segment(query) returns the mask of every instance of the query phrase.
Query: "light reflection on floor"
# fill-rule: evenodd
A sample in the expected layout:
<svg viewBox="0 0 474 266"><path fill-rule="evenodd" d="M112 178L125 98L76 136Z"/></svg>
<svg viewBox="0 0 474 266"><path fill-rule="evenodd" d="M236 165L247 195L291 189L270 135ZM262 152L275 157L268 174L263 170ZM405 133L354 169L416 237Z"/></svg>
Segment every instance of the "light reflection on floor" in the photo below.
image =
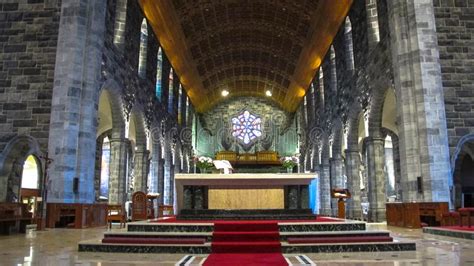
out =
<svg viewBox="0 0 474 266"><path fill-rule="evenodd" d="M102 266L111 265L174 265L186 254L133 254L101 253L79 253L76 246L79 241L91 239L101 239L106 228L82 229L50 229L46 231L38 231L30 230L25 234L18 234L7 236L0 236L0 265L98 265ZM325 254L309 253L305 254L319 266L324 265L375 265L380 266L427 265L474 265L474 241L424 234L418 230L389 227L395 240L412 240L417 242L417 252L382 252L350 253L329 253ZM369 225L369 230L388 229L384 224Z"/></svg>

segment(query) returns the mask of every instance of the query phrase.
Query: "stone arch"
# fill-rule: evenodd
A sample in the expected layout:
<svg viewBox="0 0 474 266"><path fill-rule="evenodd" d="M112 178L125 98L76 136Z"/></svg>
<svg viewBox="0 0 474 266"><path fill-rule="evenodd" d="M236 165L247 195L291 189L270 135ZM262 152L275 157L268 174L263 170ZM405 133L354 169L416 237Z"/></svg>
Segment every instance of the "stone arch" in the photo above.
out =
<svg viewBox="0 0 474 266"><path fill-rule="evenodd" d="M121 95L122 94L122 90L118 83L113 80L108 80L104 82L101 88L98 101L99 102L98 111L99 112L101 102L102 100L102 104L106 105L104 108L108 111L110 110L112 130L111 138L123 138L125 135L125 124L124 113ZM99 135L108 129L99 129L100 125L99 125L97 134ZM100 112L97 116L100 117Z"/></svg>
<svg viewBox="0 0 474 266"><path fill-rule="evenodd" d="M10 140L0 155L0 202L5 202L7 195L7 191L10 189L19 197L19 190L21 186L21 180L24 162L29 155L33 155L37 158L42 158L43 153L41 152L39 142L34 138L27 135L19 135ZM37 163L43 166L43 164L39 159Z"/></svg>
<svg viewBox="0 0 474 266"><path fill-rule="evenodd" d="M343 136L343 126L342 121L338 120L334 125L333 123L332 132L332 157L338 156L342 155L341 150L342 152Z"/></svg>
<svg viewBox="0 0 474 266"><path fill-rule="evenodd" d="M363 115L362 109L359 104L358 102L354 102L351 107L350 110L351 110L348 115L348 123L347 144L347 148L350 150L360 150L358 149L359 139L359 130L360 118L364 116Z"/></svg>
<svg viewBox="0 0 474 266"><path fill-rule="evenodd" d="M138 149L146 149L147 145L146 122L145 114L143 109L141 105L135 104L130 113L129 124L129 140L132 141L134 146Z"/></svg>
<svg viewBox="0 0 474 266"><path fill-rule="evenodd" d="M464 136L459 140L453 152L451 159L451 172L454 172L455 170L456 162L462 151L465 144L468 143L474 142L474 133L472 133ZM470 157L473 158L474 158L474 157Z"/></svg>
<svg viewBox="0 0 474 266"><path fill-rule="evenodd" d="M463 188L462 183L462 179L464 174L463 167L464 162L470 158L471 161L474 160L474 134L470 134L465 136L459 141L452 158L454 162L452 161L453 168L452 171L453 175L450 181L452 188L452 195L453 201L456 208L462 207L462 192Z"/></svg>
<svg viewBox="0 0 474 266"><path fill-rule="evenodd" d="M381 133L383 121L383 114L385 103L388 98L387 104L388 103L392 104L392 95L395 96L394 92L392 87L388 87L390 88L384 90L376 89L372 90L372 94L370 106L369 119L369 135L372 137L381 137ZM393 108L396 108L396 102L393 102L394 105ZM398 130L394 130L391 128L394 131L398 132ZM387 115L391 115L388 112Z"/></svg>
<svg viewBox="0 0 474 266"><path fill-rule="evenodd" d="M397 113L397 104L395 92L393 89L387 89L384 95L383 105L382 108L381 127L390 131L391 132L386 132L388 133L392 132L393 134L398 136L398 132Z"/></svg>

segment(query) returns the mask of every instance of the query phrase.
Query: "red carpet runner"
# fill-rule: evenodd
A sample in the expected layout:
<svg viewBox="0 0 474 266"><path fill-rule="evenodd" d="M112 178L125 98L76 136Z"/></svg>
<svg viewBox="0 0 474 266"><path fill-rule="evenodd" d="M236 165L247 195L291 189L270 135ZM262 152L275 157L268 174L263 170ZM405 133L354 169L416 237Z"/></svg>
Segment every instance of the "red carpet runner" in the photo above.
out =
<svg viewBox="0 0 474 266"><path fill-rule="evenodd" d="M224 221L224 222L215 222L214 227L212 246L212 253L206 260L204 266L213 265L273 265L277 266L282 265L288 265L285 259L281 253L281 247L279 239L279 231L277 222L259 221Z"/></svg>

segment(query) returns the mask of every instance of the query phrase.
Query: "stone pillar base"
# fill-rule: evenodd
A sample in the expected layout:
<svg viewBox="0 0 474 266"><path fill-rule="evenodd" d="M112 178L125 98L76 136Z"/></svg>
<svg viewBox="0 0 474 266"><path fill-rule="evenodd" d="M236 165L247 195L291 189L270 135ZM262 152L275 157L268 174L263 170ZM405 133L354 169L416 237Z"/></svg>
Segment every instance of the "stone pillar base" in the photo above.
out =
<svg viewBox="0 0 474 266"><path fill-rule="evenodd" d="M332 209L320 209L320 213L319 215L327 216L331 216L332 214Z"/></svg>
<svg viewBox="0 0 474 266"><path fill-rule="evenodd" d="M350 209L348 218L350 219L359 220L363 220L362 211L361 209L357 209L355 210L351 210Z"/></svg>
<svg viewBox="0 0 474 266"><path fill-rule="evenodd" d="M369 209L368 218L370 223L371 222L382 222L386 221L386 209L384 208L380 208L378 209Z"/></svg>

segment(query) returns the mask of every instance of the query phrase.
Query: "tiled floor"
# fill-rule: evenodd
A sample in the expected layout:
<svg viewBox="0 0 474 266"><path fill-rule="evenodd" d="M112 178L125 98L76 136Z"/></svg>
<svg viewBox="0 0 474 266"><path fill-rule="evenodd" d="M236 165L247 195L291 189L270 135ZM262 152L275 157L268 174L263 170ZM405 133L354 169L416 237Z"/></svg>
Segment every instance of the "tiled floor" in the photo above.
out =
<svg viewBox="0 0 474 266"><path fill-rule="evenodd" d="M26 234L19 234L7 236L0 236L0 265L115 265L173 265L186 254L121 254L99 253L77 253L77 243L82 240L93 239L100 239L106 229L102 228L80 230L68 229L57 229L38 232L31 230ZM421 230L410 230L393 227L388 227L395 239L413 240L417 242L417 252L405 252L353 253L305 254L318 265L388 265L400 266L405 265L440 265L444 266L457 265L474 265L474 241L422 234ZM388 229L382 224L369 225L369 230Z"/></svg>

